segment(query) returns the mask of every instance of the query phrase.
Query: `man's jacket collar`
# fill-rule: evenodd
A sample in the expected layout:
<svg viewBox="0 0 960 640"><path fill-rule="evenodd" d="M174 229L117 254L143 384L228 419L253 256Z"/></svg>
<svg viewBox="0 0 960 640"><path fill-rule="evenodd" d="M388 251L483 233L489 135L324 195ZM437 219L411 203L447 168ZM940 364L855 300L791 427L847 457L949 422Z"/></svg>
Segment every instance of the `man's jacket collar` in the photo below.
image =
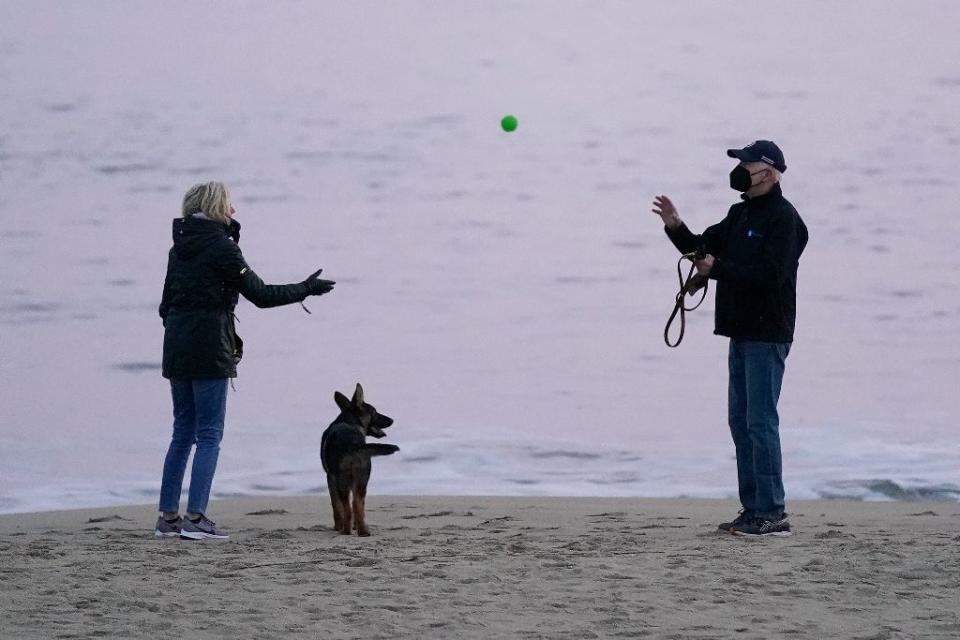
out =
<svg viewBox="0 0 960 640"><path fill-rule="evenodd" d="M764 194L753 197L750 197L745 194L741 195L742 200L750 204L761 204L782 198L782 190L780 184L776 183L771 190Z"/></svg>

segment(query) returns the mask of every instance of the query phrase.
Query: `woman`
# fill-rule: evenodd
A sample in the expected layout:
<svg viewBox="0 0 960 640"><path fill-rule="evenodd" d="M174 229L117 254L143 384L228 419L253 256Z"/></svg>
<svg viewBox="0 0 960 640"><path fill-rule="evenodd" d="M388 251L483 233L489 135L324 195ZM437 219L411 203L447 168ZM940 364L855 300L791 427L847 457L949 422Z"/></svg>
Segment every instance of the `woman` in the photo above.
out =
<svg viewBox="0 0 960 640"><path fill-rule="evenodd" d="M192 186L183 197L182 217L173 221L173 240L159 312L165 328L163 350L162 373L171 383L174 419L172 439L165 459L155 535L159 537L179 536L194 539L229 537L205 515L223 432L228 380L234 377L243 351L243 343L235 331L233 312L241 294L261 309L300 302L309 295L321 295L333 290L334 281L319 279L320 270L298 284L267 285L249 268L238 246L240 225L231 217L235 214L227 188L217 181ZM195 446L186 518L178 516L182 483L191 448Z"/></svg>

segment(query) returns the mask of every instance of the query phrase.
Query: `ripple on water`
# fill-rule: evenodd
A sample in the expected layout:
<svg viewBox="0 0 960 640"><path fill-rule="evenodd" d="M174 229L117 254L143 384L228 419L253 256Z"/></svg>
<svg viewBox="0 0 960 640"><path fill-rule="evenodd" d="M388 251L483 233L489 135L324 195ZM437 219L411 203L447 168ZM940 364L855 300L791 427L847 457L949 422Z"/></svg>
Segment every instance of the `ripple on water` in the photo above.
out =
<svg viewBox="0 0 960 640"><path fill-rule="evenodd" d="M423 455L421 456L405 456L399 459L403 463L425 463L439 461L441 456L435 455Z"/></svg>
<svg viewBox="0 0 960 640"><path fill-rule="evenodd" d="M30 302L16 303L0 305L0 312L13 315L28 314L44 314L53 313L63 308L62 304L55 302L41 302Z"/></svg>
<svg viewBox="0 0 960 640"><path fill-rule="evenodd" d="M0 231L0 238L7 239L21 239L36 238L42 235L39 231L24 229L10 229L6 230Z"/></svg>
<svg viewBox="0 0 960 640"><path fill-rule="evenodd" d="M894 297L901 298L918 298L923 295L923 291L916 289L899 289L890 291L890 295Z"/></svg>
<svg viewBox="0 0 960 640"><path fill-rule="evenodd" d="M152 171L160 168L158 164L154 163L119 163L117 164L110 164L97 166L96 170L101 173L107 175L112 175Z"/></svg>
<svg viewBox="0 0 960 640"><path fill-rule="evenodd" d="M955 87L960 88L960 76L941 76L934 79L934 84L943 87Z"/></svg>
<svg viewBox="0 0 960 640"><path fill-rule="evenodd" d="M630 250L635 249L641 249L646 247L646 243L639 241L617 240L619 241L614 241L610 244L616 247Z"/></svg>
<svg viewBox="0 0 960 640"><path fill-rule="evenodd" d="M617 276L585 276L570 275L566 276L558 276L553 279L554 283L559 284L608 284L620 282L624 279Z"/></svg>
<svg viewBox="0 0 960 640"><path fill-rule="evenodd" d="M330 151L326 150L295 150L284 153L284 158L291 160L314 162L320 161L324 162L332 160L334 158L334 154Z"/></svg>
<svg viewBox="0 0 960 640"><path fill-rule="evenodd" d="M137 373L158 371L162 368L161 363L157 362L137 361L129 361L127 362L115 363L111 365L111 368L115 370L131 373Z"/></svg>
<svg viewBox="0 0 960 640"><path fill-rule="evenodd" d="M67 113L78 109L78 104L70 102L57 102L55 103L48 103L43 106L44 110L51 113Z"/></svg>
<svg viewBox="0 0 960 640"><path fill-rule="evenodd" d="M287 201L289 197L283 195L248 194L240 197L239 201L244 204L273 203L277 203Z"/></svg>
<svg viewBox="0 0 960 640"><path fill-rule="evenodd" d="M564 458L576 460L593 460L600 459L602 455L594 453L583 451L555 450L548 450L544 451L532 451L529 455L534 458L543 459L547 459Z"/></svg>

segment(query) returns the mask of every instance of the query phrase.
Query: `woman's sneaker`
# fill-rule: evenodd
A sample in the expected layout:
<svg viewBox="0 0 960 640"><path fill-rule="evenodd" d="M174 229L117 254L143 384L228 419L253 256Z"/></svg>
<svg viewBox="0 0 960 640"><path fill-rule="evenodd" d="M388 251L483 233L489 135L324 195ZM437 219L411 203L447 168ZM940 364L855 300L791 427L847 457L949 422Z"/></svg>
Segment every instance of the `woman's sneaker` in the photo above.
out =
<svg viewBox="0 0 960 640"><path fill-rule="evenodd" d="M165 520L162 516L159 516L155 527L155 537L162 538L179 536L181 532L181 528L183 519L179 517L172 521Z"/></svg>
<svg viewBox="0 0 960 640"><path fill-rule="evenodd" d="M790 526L785 513L781 518L773 520L758 517L753 519L749 522L735 526L730 532L735 535L751 537L765 537L769 536L782 537L786 537L792 535Z"/></svg>
<svg viewBox="0 0 960 640"><path fill-rule="evenodd" d="M229 536L221 530L217 529L216 524L204 516L195 522L187 518L183 518L180 533L181 538L190 539L228 539Z"/></svg>

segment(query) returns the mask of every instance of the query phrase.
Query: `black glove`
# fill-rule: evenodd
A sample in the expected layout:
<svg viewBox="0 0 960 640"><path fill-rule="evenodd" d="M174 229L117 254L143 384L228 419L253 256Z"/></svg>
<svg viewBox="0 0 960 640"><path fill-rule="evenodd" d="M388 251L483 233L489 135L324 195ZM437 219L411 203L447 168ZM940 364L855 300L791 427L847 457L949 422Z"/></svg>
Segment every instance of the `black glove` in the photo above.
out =
<svg viewBox="0 0 960 640"><path fill-rule="evenodd" d="M322 295L328 293L334 288L335 282L318 278L318 276L322 273L323 269L319 269L308 277L303 283L307 286L308 295Z"/></svg>

